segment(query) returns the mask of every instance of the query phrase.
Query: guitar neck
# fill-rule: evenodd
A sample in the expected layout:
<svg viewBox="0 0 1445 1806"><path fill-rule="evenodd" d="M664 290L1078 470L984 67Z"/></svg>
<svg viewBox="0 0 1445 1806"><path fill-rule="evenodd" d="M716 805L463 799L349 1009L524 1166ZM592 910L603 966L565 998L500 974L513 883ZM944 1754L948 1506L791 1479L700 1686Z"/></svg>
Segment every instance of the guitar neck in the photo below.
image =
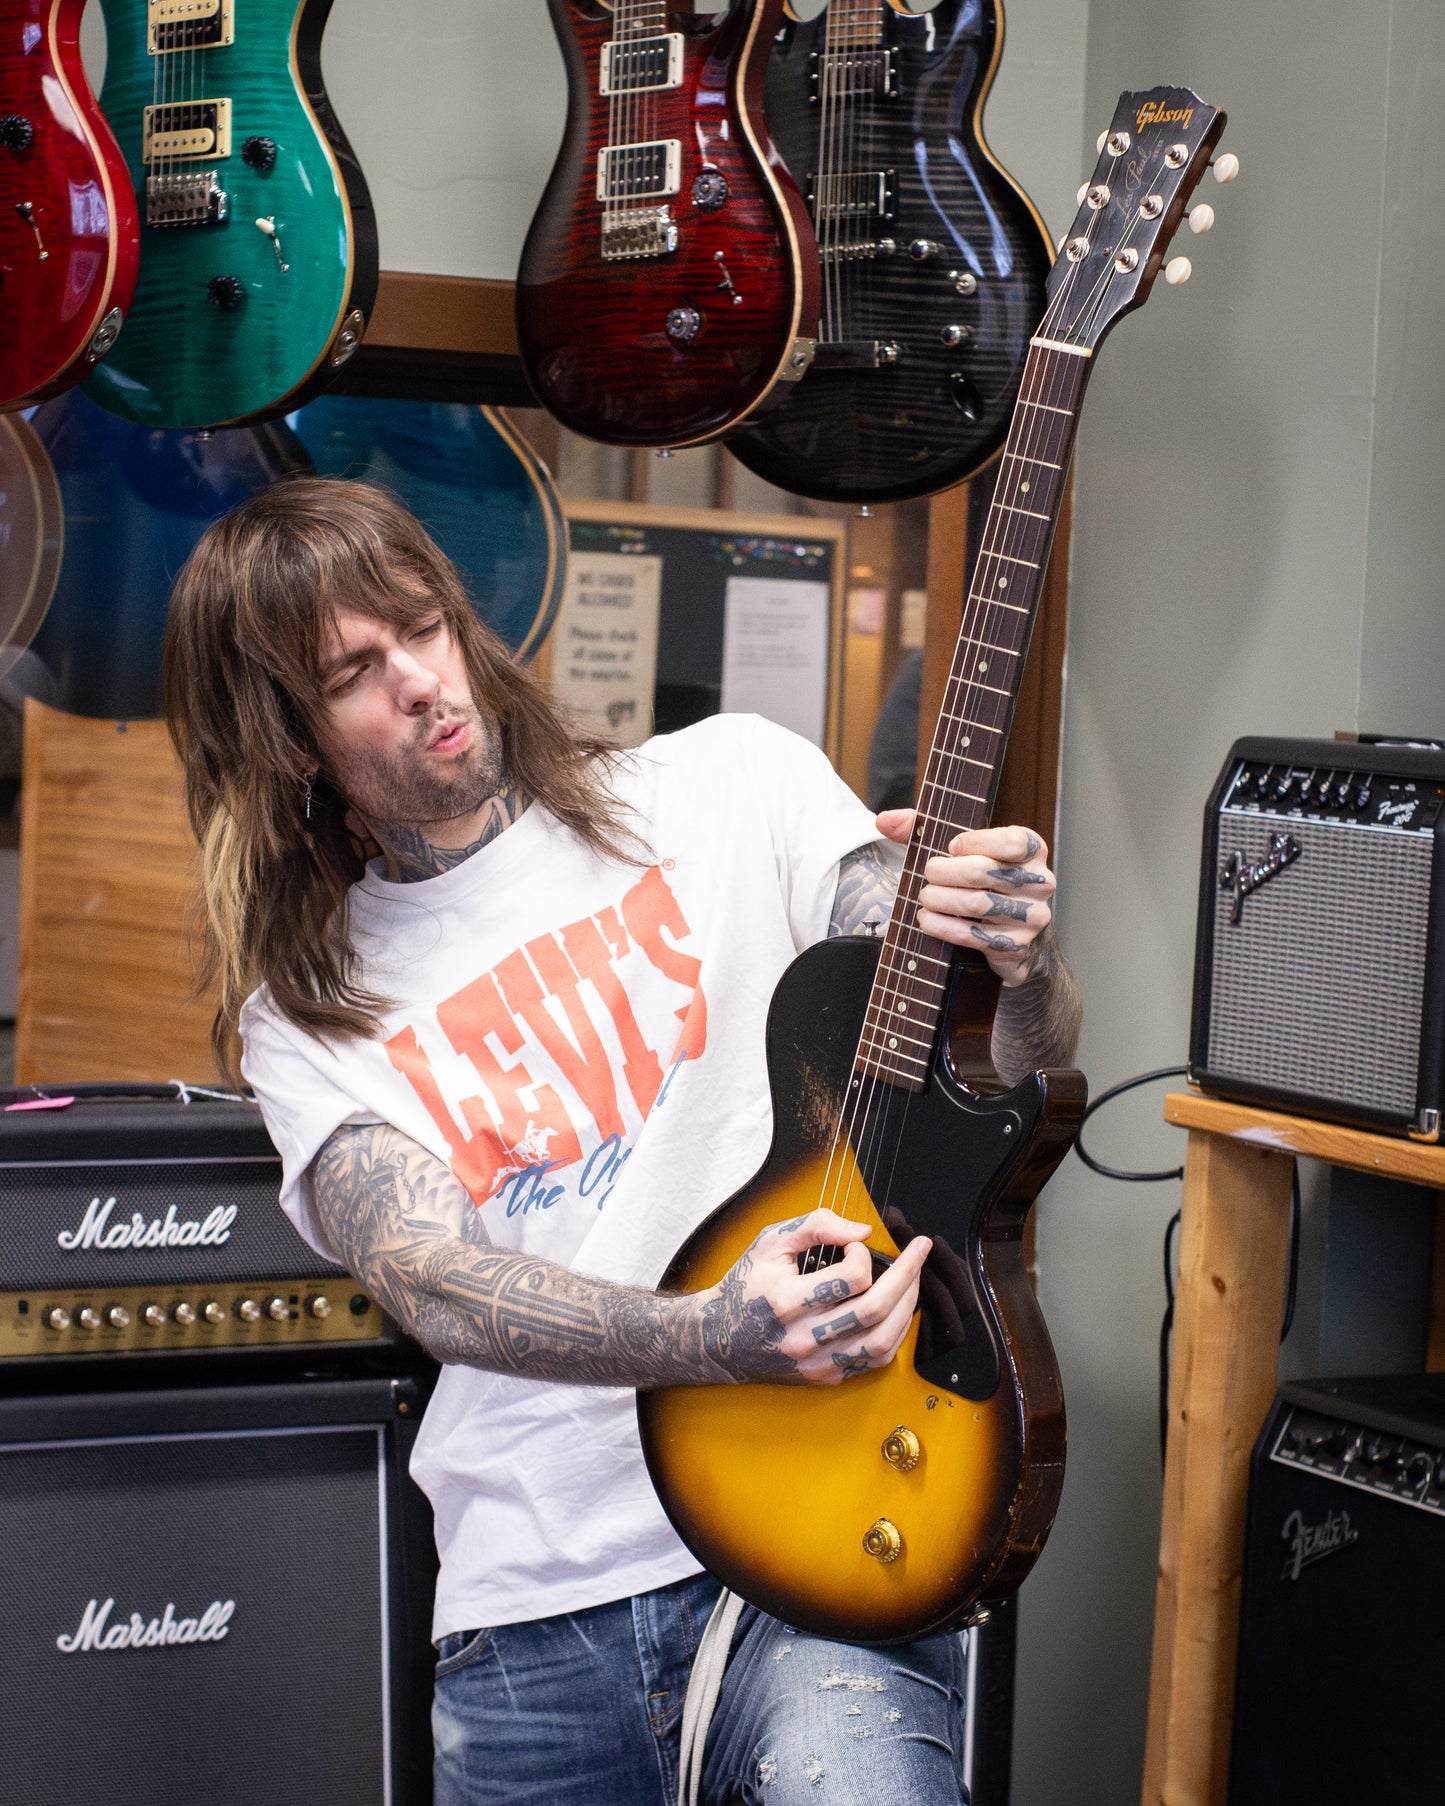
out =
<svg viewBox="0 0 1445 1806"><path fill-rule="evenodd" d="M857 1070L911 1091L924 1089L930 1069L957 949L922 933L914 924L925 864L960 832L988 825L1063 494L1090 358L1086 352L1037 339L1032 342L964 605L962 624L919 796L918 811L859 1046Z"/></svg>

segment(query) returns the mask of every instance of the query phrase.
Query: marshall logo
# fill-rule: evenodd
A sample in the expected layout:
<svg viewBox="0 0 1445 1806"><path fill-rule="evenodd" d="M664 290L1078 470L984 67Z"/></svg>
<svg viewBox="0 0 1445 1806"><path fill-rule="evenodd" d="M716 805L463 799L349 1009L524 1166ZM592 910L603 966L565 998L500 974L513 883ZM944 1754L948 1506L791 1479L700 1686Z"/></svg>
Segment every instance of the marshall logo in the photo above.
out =
<svg viewBox="0 0 1445 1806"><path fill-rule="evenodd" d="M1231 896L1229 923L1236 926L1240 922L1243 899L1300 857L1303 848L1293 835L1270 833L1268 854L1261 862L1248 864L1240 852L1231 853L1220 870L1219 887Z"/></svg>
<svg viewBox="0 0 1445 1806"><path fill-rule="evenodd" d="M1150 101L1140 108L1136 116L1137 128L1142 131L1147 125L1177 124L1183 129L1187 129L1192 117L1193 107L1168 109L1162 102Z"/></svg>
<svg viewBox="0 0 1445 1806"><path fill-rule="evenodd" d="M1280 1577L1296 1581L1303 1567L1337 1552L1359 1540L1359 1532L1352 1524L1348 1510L1328 1513L1322 1521L1307 1525L1300 1510L1294 1509L1282 1525L1281 1536L1291 1548Z"/></svg>
<svg viewBox="0 0 1445 1806"><path fill-rule="evenodd" d="M115 1603L112 1597L102 1603L91 1597L75 1630L56 1637L56 1646L64 1655L220 1642L226 1637L235 1608L234 1600L212 1601L198 1617L176 1617L174 1602L168 1602L161 1617L147 1620L133 1610L127 1619L109 1622Z"/></svg>
<svg viewBox="0 0 1445 1806"><path fill-rule="evenodd" d="M92 1199L77 1229L60 1231L56 1238L59 1246L66 1251L93 1249L113 1250L162 1247L219 1246L228 1240L239 1208L234 1205L214 1207L203 1220L179 1219L175 1205L169 1206L165 1216L146 1219L138 1211L110 1222L118 1200L113 1196L103 1203L98 1196Z"/></svg>

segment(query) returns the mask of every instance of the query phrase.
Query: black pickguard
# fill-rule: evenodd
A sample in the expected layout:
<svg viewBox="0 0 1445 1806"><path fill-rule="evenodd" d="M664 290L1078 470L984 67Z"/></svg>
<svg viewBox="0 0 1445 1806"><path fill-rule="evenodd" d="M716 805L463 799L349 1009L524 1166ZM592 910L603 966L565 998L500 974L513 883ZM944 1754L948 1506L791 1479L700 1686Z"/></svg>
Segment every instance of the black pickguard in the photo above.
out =
<svg viewBox="0 0 1445 1806"><path fill-rule="evenodd" d="M1002 29L992 0L945 0L926 15L899 14L884 8L894 94L857 99L847 117L846 168L861 174L887 173L889 219L848 224L845 237L894 240L893 254L825 263L825 307L818 361L780 407L727 441L748 469L786 490L834 502L883 502L932 493L962 480L993 457L1006 436L1030 335L1041 317L1052 252L1042 224L1027 200L982 149L976 123ZM784 160L805 193L820 164L820 106L812 98L814 53L823 49L825 15L783 28L770 59L766 89L767 122ZM870 368L823 369L829 340L897 344L897 362ZM941 246L937 256L914 263L906 248L917 239ZM958 293L950 272L967 272L977 284L972 295ZM940 335L953 326L969 335L958 346L945 345Z"/></svg>

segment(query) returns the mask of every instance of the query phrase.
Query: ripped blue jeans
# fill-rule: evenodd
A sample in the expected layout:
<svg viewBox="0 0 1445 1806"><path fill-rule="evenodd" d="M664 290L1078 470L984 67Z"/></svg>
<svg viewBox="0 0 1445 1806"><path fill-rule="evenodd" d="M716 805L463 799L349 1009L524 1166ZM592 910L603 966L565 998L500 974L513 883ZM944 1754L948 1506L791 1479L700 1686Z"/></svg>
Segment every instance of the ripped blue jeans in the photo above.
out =
<svg viewBox="0 0 1445 1806"><path fill-rule="evenodd" d="M718 1594L718 1582L706 1575L574 1614L446 1637L439 1646L434 1703L435 1806L674 1806L677 1797L679 1728L693 1655ZM953 1633L890 1649L866 1649L810 1637L748 1607L740 1622L706 1746L702 1797L707 1806L955 1806L968 1801L963 1779L965 1657L963 1637Z"/></svg>

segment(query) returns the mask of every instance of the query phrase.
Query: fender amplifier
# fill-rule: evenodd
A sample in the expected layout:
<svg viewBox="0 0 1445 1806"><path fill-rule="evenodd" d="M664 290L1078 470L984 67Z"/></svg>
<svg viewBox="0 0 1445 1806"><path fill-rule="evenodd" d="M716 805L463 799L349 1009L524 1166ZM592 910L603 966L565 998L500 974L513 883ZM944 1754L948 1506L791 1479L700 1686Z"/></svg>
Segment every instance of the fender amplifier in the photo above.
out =
<svg viewBox="0 0 1445 1806"><path fill-rule="evenodd" d="M73 1358L257 1351L375 1349L399 1338L379 1308L341 1267L314 1252L278 1206L281 1164L255 1105L244 1099L178 1087L121 1087L94 1085L12 1093L0 1110L0 1369L40 1359L53 1366Z"/></svg>
<svg viewBox="0 0 1445 1806"><path fill-rule="evenodd" d="M1364 1127L1437 1139L1445 1074L1445 753L1420 748L1343 742L1252 738L1236 741L1205 810L1189 1075L1206 1092Z"/></svg>

